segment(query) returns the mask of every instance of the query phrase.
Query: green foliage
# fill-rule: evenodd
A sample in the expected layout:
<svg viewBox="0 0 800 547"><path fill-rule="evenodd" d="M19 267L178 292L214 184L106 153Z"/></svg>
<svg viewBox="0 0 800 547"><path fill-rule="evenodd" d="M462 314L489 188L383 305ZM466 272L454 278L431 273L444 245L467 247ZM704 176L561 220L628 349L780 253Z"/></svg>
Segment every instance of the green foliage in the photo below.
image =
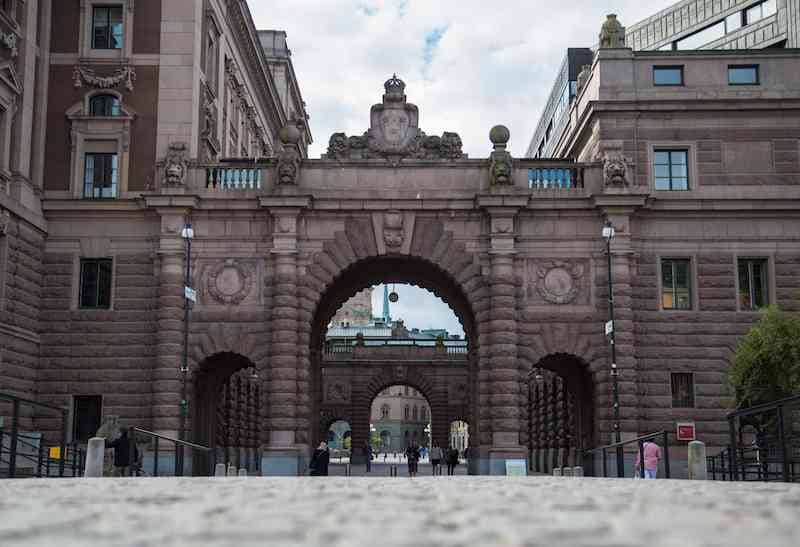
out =
<svg viewBox="0 0 800 547"><path fill-rule="evenodd" d="M351 438L352 437L348 436L344 439L343 444L343 446L345 450L351 450L352 446Z"/></svg>
<svg viewBox="0 0 800 547"><path fill-rule="evenodd" d="M737 407L743 408L780 399L800 392L800 317L771 306L762 317L739 342L729 374L729 381L735 393Z"/></svg>

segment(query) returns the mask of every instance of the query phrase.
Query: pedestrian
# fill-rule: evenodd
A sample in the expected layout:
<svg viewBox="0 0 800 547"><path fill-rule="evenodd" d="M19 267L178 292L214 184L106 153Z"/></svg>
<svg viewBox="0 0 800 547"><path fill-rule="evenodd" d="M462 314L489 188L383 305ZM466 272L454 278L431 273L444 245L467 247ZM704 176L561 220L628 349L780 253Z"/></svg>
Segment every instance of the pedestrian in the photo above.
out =
<svg viewBox="0 0 800 547"><path fill-rule="evenodd" d="M657 479L657 474L659 461L662 456L662 452L660 446L653 441L649 440L644 442L642 451L637 451L637 454L635 464L635 477L641 477L641 452L644 452L644 479Z"/></svg>
<svg viewBox="0 0 800 547"><path fill-rule="evenodd" d="M369 441L365 441L364 445L364 449L366 458L366 471L367 473L371 472L371 462L373 457L373 453L372 448Z"/></svg>
<svg viewBox="0 0 800 547"><path fill-rule="evenodd" d="M311 476L327 476L330 457L330 455L326 441L322 441L312 456L309 466Z"/></svg>
<svg viewBox="0 0 800 547"><path fill-rule="evenodd" d="M446 456L447 470L449 476L455 475L455 469L459 462L459 451L454 447L450 447L448 451Z"/></svg>
<svg viewBox="0 0 800 547"><path fill-rule="evenodd" d="M408 468L409 476L413 478L416 476L418 469L418 464L420 457L420 452L419 448L416 443L416 441L412 441L412 442L408 447L405 452L407 458L408 464Z"/></svg>
<svg viewBox="0 0 800 547"><path fill-rule="evenodd" d="M128 429L120 426L119 430L120 436L109 444L109 448L113 448L114 454L114 466L112 472L112 476L119 477L130 475L130 466L138 459L138 455L136 447L134 447L134 461L131 460L130 445L130 440L128 436Z"/></svg>
<svg viewBox="0 0 800 547"><path fill-rule="evenodd" d="M443 451L438 445L438 443L434 442L430 451L430 455L432 467L432 475L441 475L441 463L443 455Z"/></svg>

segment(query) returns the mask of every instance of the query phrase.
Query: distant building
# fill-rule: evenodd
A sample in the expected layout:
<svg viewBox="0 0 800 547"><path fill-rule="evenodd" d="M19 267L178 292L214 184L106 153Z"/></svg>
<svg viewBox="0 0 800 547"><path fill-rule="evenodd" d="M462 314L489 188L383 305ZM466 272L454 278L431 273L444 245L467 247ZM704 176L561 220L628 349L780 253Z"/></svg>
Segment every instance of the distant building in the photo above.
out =
<svg viewBox="0 0 800 547"><path fill-rule="evenodd" d="M374 401L372 405L370 420L375 435L380 439L379 444L373 448L380 452L402 452L412 441L416 441L420 446L428 446L429 442L430 407L424 396L418 390L406 385L396 385L384 389Z"/></svg>

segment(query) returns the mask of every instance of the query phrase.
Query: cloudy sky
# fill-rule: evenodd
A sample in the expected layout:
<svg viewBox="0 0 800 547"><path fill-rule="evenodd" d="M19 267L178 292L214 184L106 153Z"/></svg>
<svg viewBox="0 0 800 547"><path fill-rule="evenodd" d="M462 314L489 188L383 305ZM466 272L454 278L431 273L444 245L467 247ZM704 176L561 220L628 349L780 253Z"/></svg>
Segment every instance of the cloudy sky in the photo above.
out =
<svg viewBox="0 0 800 547"><path fill-rule="evenodd" d="M559 2L552 0L295 0L283 1L248 0L257 28L286 30L295 70L308 111L314 141L309 156L315 158L325 152L330 134L340 131L359 136L369 127L369 106L381 100L383 84L394 72L407 83L406 94L420 109L420 127L430 135L454 130L461 135L465 152L472 157L486 157L491 149L487 134L493 125L502 123L511 129L511 154L523 157L567 47L593 47L607 13L616 13L624 25L632 24L674 3L674 0L566 0ZM440 328L464 335L460 325L449 307L430 292L414 287L397 285L400 301L392 306L392 317L404 319L407 327ZM383 291L379 286L374 294L374 311L380 315Z"/></svg>
<svg viewBox="0 0 800 547"><path fill-rule="evenodd" d="M509 0L496 2L484 0L296 0L284 1L248 0L257 28L286 30L295 69L308 110L314 142L309 154L313 159L325 151L331 133L338 131L361 135L369 126L369 107L380 100L384 81L395 72L406 82L408 99L420 107L420 127L430 135L454 130L461 135L466 153L473 157L486 157L490 149L488 134L490 127L501 122L511 129L511 153L523 156L567 47L593 47L606 13L616 13L623 24L632 24L674 3L670 0L562 0Z"/></svg>

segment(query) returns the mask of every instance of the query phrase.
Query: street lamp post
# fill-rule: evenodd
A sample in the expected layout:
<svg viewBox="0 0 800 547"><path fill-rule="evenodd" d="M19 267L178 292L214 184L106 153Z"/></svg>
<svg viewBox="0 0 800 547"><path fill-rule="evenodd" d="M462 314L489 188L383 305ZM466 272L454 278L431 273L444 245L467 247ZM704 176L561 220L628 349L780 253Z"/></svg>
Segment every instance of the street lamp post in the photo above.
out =
<svg viewBox="0 0 800 547"><path fill-rule="evenodd" d="M186 259L184 297L184 321L183 344L182 361L180 370L182 378L179 414L180 425L179 430L179 440L186 440L186 421L188 413L187 388L188 358L188 338L191 306L195 299L194 291L191 287L191 244L194 234L191 223L186 223L180 233L186 244ZM175 476L183 476L184 468L184 445L178 445L176 453L176 463Z"/></svg>
<svg viewBox="0 0 800 547"><path fill-rule="evenodd" d="M606 327L606 332L609 338L611 350L611 364L612 398L614 440L617 444L621 441L620 422L620 410L618 376L618 372L616 356L613 281L612 265L611 242L615 234L615 229L610 221L607 220L602 230L602 235L606 242L607 263L608 271L608 286L609 320ZM617 476L624 476L624 458L622 446L617 446L616 450L617 468Z"/></svg>

